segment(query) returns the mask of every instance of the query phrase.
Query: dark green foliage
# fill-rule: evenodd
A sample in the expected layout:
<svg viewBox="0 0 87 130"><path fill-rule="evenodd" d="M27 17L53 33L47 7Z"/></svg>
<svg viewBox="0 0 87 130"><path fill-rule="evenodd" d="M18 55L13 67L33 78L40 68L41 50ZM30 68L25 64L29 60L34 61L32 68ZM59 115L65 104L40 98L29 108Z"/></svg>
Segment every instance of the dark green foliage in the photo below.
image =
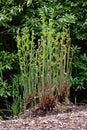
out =
<svg viewBox="0 0 87 130"><path fill-rule="evenodd" d="M79 48L75 47L75 52L73 62L74 60L73 65L72 77L71 84L72 82L72 87L75 87L77 90L78 86L81 90L82 87L82 89L87 87L87 54L85 51L84 54L81 50L81 48Z"/></svg>
<svg viewBox="0 0 87 130"><path fill-rule="evenodd" d="M13 69L14 69L14 65L17 63L15 61L17 57L14 53L10 53L5 51L1 51L0 54L0 89L1 87L0 92L0 96L7 97L11 95L12 88L11 85L11 81L14 73L15 73Z"/></svg>
<svg viewBox="0 0 87 130"><path fill-rule="evenodd" d="M11 109L11 105L13 101L14 97L14 95L17 96L19 95L18 90L19 87L20 86L16 86L16 87L18 87L18 88L13 87L15 86L14 83L12 79L13 79L15 80L13 76L15 75L13 74L17 74L18 70L17 66L18 68L18 64L17 57L16 53L12 53L5 51L0 51L0 101L2 105L0 105L0 110L2 111L3 115L5 111L6 115L8 115L12 113Z"/></svg>

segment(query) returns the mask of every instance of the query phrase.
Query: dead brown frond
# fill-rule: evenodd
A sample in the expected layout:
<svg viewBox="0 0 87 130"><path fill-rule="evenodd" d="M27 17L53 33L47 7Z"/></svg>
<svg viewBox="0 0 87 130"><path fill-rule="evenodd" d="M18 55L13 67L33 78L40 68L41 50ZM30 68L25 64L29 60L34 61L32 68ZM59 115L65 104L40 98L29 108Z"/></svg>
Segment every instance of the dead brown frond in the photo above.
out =
<svg viewBox="0 0 87 130"><path fill-rule="evenodd" d="M56 96L49 95L51 94L49 93L45 93L41 98L41 102L39 104L39 109L46 111L52 111L53 109L56 105Z"/></svg>

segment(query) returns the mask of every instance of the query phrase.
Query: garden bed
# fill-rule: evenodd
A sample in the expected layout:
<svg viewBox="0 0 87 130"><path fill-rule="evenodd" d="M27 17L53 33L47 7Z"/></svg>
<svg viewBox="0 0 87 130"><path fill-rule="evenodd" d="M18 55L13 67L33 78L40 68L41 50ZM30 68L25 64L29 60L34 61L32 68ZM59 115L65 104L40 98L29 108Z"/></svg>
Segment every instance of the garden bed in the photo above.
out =
<svg viewBox="0 0 87 130"><path fill-rule="evenodd" d="M66 106L64 105L58 104L60 105L58 105L54 108L52 112L48 112L39 110L36 108L31 112L28 110L26 110L26 111L19 114L18 116L8 120L1 120L0 123L0 130L87 130L87 105L83 105L77 106L70 104Z"/></svg>

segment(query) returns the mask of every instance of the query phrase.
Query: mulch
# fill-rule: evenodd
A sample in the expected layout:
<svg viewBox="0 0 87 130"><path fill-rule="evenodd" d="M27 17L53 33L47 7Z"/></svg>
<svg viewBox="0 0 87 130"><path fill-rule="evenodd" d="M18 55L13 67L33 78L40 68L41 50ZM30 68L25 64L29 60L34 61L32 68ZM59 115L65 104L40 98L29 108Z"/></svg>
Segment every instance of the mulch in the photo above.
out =
<svg viewBox="0 0 87 130"><path fill-rule="evenodd" d="M29 110L27 110L21 113L16 117L12 118L8 120L1 120L0 123L0 130L87 130L87 104L78 106L72 105L61 105L61 104L59 105L53 109L53 111L49 112L51 111L44 111L38 110L36 107L32 112Z"/></svg>

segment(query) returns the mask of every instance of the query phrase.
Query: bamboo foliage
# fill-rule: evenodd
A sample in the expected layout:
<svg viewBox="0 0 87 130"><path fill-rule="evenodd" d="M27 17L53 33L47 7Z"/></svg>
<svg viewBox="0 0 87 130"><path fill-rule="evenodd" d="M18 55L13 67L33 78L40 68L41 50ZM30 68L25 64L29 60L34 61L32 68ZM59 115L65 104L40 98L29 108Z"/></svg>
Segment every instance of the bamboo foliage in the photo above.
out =
<svg viewBox="0 0 87 130"><path fill-rule="evenodd" d="M55 87L56 87L58 91L58 95L61 95L63 85L66 84L69 86L69 80L71 69L72 49L70 44L70 40L69 31L64 31L61 33L55 33L55 28L53 28L53 21L51 18L47 23L45 16L42 14L41 13L42 25L41 37L42 38L38 39L38 47L36 50L34 39L35 39L34 32L33 30L31 36L29 35L29 31L27 27L23 28L22 30L18 30L17 35L17 42L19 61L21 73L21 76L23 84L24 89L23 94L24 92L24 99L26 99L30 93L31 94L33 95L33 101L35 104L35 100L34 98L37 94L39 96L39 100L42 94L43 96L45 92L49 92L52 94L53 91ZM26 103L25 106L26 108Z"/></svg>

